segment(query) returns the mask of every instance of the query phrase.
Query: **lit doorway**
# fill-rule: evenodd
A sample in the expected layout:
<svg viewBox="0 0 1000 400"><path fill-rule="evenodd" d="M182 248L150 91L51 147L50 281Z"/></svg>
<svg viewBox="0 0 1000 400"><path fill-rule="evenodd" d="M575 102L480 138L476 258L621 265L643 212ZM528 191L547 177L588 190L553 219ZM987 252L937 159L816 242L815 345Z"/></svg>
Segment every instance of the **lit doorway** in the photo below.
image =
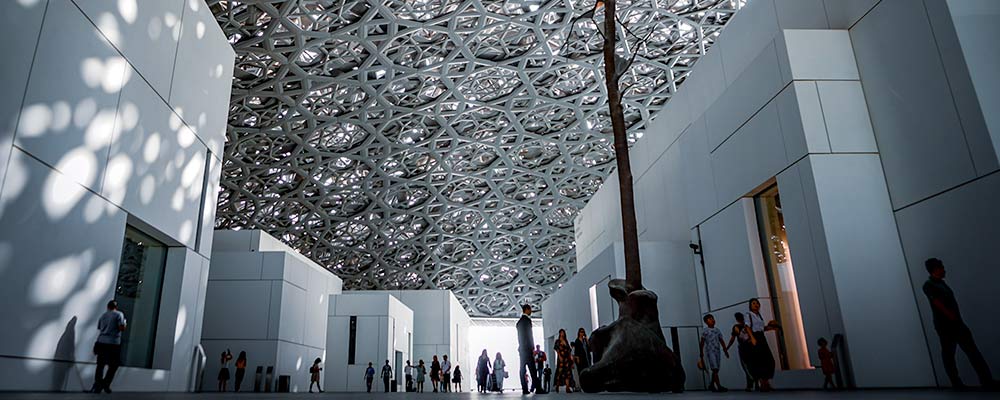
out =
<svg viewBox="0 0 1000 400"><path fill-rule="evenodd" d="M767 276L773 312L782 329L776 332L778 343L778 355L782 369L812 369L808 354L809 348L806 342L790 250L777 185L772 185L755 197L760 239L765 260Z"/></svg>

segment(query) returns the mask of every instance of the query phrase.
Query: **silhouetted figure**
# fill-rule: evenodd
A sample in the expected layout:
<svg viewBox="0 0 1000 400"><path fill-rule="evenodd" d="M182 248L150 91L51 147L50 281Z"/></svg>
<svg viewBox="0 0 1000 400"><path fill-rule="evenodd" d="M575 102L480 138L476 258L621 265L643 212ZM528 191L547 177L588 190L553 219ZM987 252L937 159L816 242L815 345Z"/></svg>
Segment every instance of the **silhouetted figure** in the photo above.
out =
<svg viewBox="0 0 1000 400"><path fill-rule="evenodd" d="M558 394L560 386L565 386L567 393L571 393L576 386L573 377L573 372L574 364L571 346L568 341L566 331L560 328L554 347L557 359L557 365L555 375L555 382L554 384L555 390Z"/></svg>
<svg viewBox="0 0 1000 400"><path fill-rule="evenodd" d="M754 390L756 383L751 372L750 364L752 361L752 348L755 343L755 339L749 327L745 322L744 315L738 312L733 315L737 322L731 329L731 337L726 347L728 351L736 340L740 359L740 364L744 372L746 381L746 391L750 392Z"/></svg>
<svg viewBox="0 0 1000 400"><path fill-rule="evenodd" d="M493 378L494 388L491 389L499 392L503 392L503 383L505 378L507 378L508 374L506 370L506 364L502 357L501 353L498 352L495 358L493 368Z"/></svg>
<svg viewBox="0 0 1000 400"><path fill-rule="evenodd" d="M368 393L370 393L372 388L373 381L375 373L372 362L369 362L365 374L365 381Z"/></svg>
<svg viewBox="0 0 1000 400"><path fill-rule="evenodd" d="M320 393L323 393L320 383L320 372L323 368L320 367L320 363L322 362L321 358L316 358L313 365L309 368L310 376L310 383L309 392L312 393L313 391L313 385L315 385Z"/></svg>
<svg viewBox="0 0 1000 400"><path fill-rule="evenodd" d="M749 302L748 320L750 329L754 338L754 343L751 349L751 361L749 364L752 374L757 381L760 391L764 392L768 392L772 390L770 380L773 379L775 371L775 361L766 339L765 332L780 329L779 325L773 320L765 323L760 313L761 304L758 299L752 298Z"/></svg>
<svg viewBox="0 0 1000 400"><path fill-rule="evenodd" d="M441 372L442 376L441 383L441 392L451 392L451 377L452 367L447 355L443 355L443 360L441 363Z"/></svg>
<svg viewBox="0 0 1000 400"><path fill-rule="evenodd" d="M404 368L405 386L405 392L409 392L413 391L413 370L414 368L408 359Z"/></svg>
<svg viewBox="0 0 1000 400"><path fill-rule="evenodd" d="M433 355L430 370L430 377L432 385L433 392L438 392L440 380L441 370L441 365L436 355Z"/></svg>
<svg viewBox="0 0 1000 400"><path fill-rule="evenodd" d="M422 393L425 380L425 376L427 373L427 369L423 360L421 359L418 364L416 368L416 392Z"/></svg>
<svg viewBox="0 0 1000 400"><path fill-rule="evenodd" d="M535 349L533 353L533 357L535 362L535 370L538 375L538 379L541 380L541 375L544 368L545 363L547 360L547 355L540 347L540 345L536 344Z"/></svg>
<svg viewBox="0 0 1000 400"><path fill-rule="evenodd" d="M930 301L935 329L939 336L945 370L954 388L960 389L965 387L958 372L955 360L956 347L961 347L975 370L983 387L996 387L987 363L977 347L972 333L963 320L960 312L958 303L953 291L945 281L946 272L943 262L936 258L931 258L925 261L925 267L930 276L923 286L923 291Z"/></svg>
<svg viewBox="0 0 1000 400"><path fill-rule="evenodd" d="M833 377L836 371L834 356L833 352L827 348L828 343L826 339L821 337L817 340L818 347L818 357L820 361L822 371L824 375L824 379L823 390L838 389L838 387L835 383Z"/></svg>
<svg viewBox="0 0 1000 400"><path fill-rule="evenodd" d="M228 367L229 363L233 358L231 352L228 348L226 351L221 353L220 360L220 370L218 376L218 392L225 392L230 378L230 371Z"/></svg>
<svg viewBox="0 0 1000 400"><path fill-rule="evenodd" d="M488 383L488 378L490 367L490 360L486 349L484 349L477 361L476 373L477 381L477 388L479 393L486 393L489 389L487 385Z"/></svg>
<svg viewBox="0 0 1000 400"><path fill-rule="evenodd" d="M719 372L721 364L721 353L725 353L725 357L729 358L728 350L721 331L715 327L716 323L714 316L711 314L707 314L702 318L706 325L702 332L699 348L702 364L711 371L711 382L708 388L714 392L726 392L729 390L722 386L719 380Z"/></svg>
<svg viewBox="0 0 1000 400"><path fill-rule="evenodd" d="M533 356L533 351L535 347L533 340L531 319L532 307L526 304L522 306L522 315L516 325L519 343L519 374L523 393L528 394L539 389L537 372ZM526 366L531 378L531 386L529 390L527 379L525 377L526 371Z"/></svg>
<svg viewBox="0 0 1000 400"><path fill-rule="evenodd" d="M392 369L389 364L389 360L385 360L385 363L381 371L381 375L383 382L385 392L390 392L390 380L392 376Z"/></svg>
<svg viewBox="0 0 1000 400"><path fill-rule="evenodd" d="M547 363L544 368L543 376L544 380L543 381L544 391L547 392L551 390L551 385L552 371L549 365Z"/></svg>
<svg viewBox="0 0 1000 400"><path fill-rule="evenodd" d="M235 368L234 391L239 392L240 388L245 376L247 364L247 355L246 351L241 351L238 356L235 362Z"/></svg>
<svg viewBox="0 0 1000 400"><path fill-rule="evenodd" d="M456 365L452 375L453 375L452 381L456 386L458 392L462 392L461 381L462 383L462 373L459 365Z"/></svg>
<svg viewBox="0 0 1000 400"><path fill-rule="evenodd" d="M592 363L592 354L590 350L589 343L585 329L581 327L578 330L578 334L572 345L574 353L574 360L578 373L589 367Z"/></svg>
<svg viewBox="0 0 1000 400"><path fill-rule="evenodd" d="M99 319L97 328L100 333L97 339L93 350L97 358L97 365L95 373L95 381L91 389L92 393L100 393L102 390L107 393L113 392L110 387L121 361L121 336L127 325L126 319L123 313L118 310L118 306L116 300L112 300L107 303L107 310ZM108 368L105 374L105 367Z"/></svg>

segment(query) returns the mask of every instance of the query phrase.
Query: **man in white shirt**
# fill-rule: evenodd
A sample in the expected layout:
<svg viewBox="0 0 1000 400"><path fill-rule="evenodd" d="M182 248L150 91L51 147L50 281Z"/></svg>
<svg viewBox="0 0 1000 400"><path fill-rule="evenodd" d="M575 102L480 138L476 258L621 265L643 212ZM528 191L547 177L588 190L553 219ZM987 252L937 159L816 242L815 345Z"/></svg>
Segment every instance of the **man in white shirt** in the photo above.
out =
<svg viewBox="0 0 1000 400"><path fill-rule="evenodd" d="M126 319L123 313L119 311L116 300L110 300L107 305L107 311L98 319L98 329L100 333L94 346L93 352L97 357L97 367L95 373L95 381L91 390L94 394L102 392L111 393L110 387L121 360L121 334L126 328ZM107 374L103 373L107 366Z"/></svg>
<svg viewBox="0 0 1000 400"><path fill-rule="evenodd" d="M405 382L405 391L408 392L412 391L412 381L413 383L412 377L413 367L408 359L404 368Z"/></svg>
<svg viewBox="0 0 1000 400"><path fill-rule="evenodd" d="M442 388L444 392L451 392L451 369L452 367L448 359L448 355L444 355L442 364L441 362L442 376Z"/></svg>

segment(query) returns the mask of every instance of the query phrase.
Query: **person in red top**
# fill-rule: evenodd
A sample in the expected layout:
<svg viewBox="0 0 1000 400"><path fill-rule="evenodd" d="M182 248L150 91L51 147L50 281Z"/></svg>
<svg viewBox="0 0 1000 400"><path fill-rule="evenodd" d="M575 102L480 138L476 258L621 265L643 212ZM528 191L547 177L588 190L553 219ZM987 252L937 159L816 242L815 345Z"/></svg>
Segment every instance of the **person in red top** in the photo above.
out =
<svg viewBox="0 0 1000 400"><path fill-rule="evenodd" d="M827 347L828 343L825 338L818 338L818 357L820 361L822 371L825 377L823 388L824 390L833 389L839 389L839 387L834 383L833 376L836 372L834 355Z"/></svg>

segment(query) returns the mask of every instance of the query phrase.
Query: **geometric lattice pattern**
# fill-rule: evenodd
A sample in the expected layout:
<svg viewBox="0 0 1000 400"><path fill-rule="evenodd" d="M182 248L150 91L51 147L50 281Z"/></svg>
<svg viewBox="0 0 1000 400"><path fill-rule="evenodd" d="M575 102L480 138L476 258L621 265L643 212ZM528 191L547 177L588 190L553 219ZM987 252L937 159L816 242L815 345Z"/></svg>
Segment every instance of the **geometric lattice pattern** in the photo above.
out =
<svg viewBox="0 0 1000 400"><path fill-rule="evenodd" d="M615 166L602 70L601 38L593 21L580 20L571 31L573 17L593 8L594 0L351 0L208 1L237 54L217 227L224 228L258 228L269 232L343 278L347 289L452 289L473 316L516 316L520 302L537 305L575 272L573 219ZM640 136L649 117L663 106L744 0L619 0L619 17L637 37L650 37L640 45L622 30L618 36L640 56L622 80L625 114L631 137Z"/></svg>

